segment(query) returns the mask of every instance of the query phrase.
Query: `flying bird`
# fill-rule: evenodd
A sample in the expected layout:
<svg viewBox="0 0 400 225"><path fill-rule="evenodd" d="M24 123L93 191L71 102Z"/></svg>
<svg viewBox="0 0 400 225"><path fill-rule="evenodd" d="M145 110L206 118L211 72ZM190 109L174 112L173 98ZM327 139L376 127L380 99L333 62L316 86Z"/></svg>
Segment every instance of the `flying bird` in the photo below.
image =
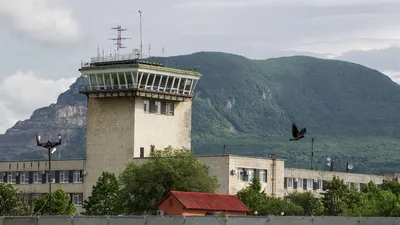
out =
<svg viewBox="0 0 400 225"><path fill-rule="evenodd" d="M297 141L303 138L304 138L304 137L306 133L306 128L304 127L299 133L299 131L295 123L292 123L292 134L293 138L288 141Z"/></svg>

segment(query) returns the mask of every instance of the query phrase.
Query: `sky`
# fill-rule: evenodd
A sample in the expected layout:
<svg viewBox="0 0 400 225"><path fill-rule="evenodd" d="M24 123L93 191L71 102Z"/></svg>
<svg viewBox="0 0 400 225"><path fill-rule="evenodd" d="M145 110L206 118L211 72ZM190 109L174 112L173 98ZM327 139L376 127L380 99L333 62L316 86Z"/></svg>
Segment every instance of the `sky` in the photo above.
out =
<svg viewBox="0 0 400 225"><path fill-rule="evenodd" d="M137 1L120 0L110 1L102 0L70 1L52 0L0 0L0 49L4 52L0 56L0 133L3 133L17 121L29 118L34 110L55 102L59 94L67 90L80 74L78 70L82 60L88 60L97 54L97 46L107 54L115 49L114 42L107 39L118 36L116 32L110 28L120 25L128 30L123 32L123 36L131 38L123 41L127 52L140 48L140 27L138 10L142 10L143 56L149 55L166 56L188 54L200 51L217 51L233 53L256 59L295 55L304 55L345 60L361 64L380 71L392 78L395 82L400 83L400 17L400 0L159 0Z"/></svg>

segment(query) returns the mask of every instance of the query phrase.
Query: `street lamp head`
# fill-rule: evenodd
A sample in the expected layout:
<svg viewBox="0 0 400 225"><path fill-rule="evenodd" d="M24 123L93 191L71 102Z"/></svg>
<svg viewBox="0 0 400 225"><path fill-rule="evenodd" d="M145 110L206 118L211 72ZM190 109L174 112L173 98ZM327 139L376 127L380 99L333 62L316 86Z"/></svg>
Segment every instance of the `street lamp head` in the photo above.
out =
<svg viewBox="0 0 400 225"><path fill-rule="evenodd" d="M51 150L51 154L53 154L56 150L56 148L54 148Z"/></svg>
<svg viewBox="0 0 400 225"><path fill-rule="evenodd" d="M40 141L41 136L40 135L36 135L36 140L38 144Z"/></svg>
<svg viewBox="0 0 400 225"><path fill-rule="evenodd" d="M62 140L61 134L60 132L58 135L59 142L61 143L61 138Z"/></svg>

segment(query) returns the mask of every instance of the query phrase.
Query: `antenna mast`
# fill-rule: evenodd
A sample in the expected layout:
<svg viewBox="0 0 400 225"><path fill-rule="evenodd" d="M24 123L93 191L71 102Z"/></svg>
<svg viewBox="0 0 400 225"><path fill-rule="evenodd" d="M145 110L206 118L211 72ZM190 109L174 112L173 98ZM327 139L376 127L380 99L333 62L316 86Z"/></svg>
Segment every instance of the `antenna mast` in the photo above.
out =
<svg viewBox="0 0 400 225"><path fill-rule="evenodd" d="M122 37L122 31L126 31L128 29L124 29L120 26L122 25L118 25L117 27L110 28L113 29L117 30L118 34L117 38L109 38L109 40L114 40L118 41L114 44L117 45L117 50L118 52L120 48L126 48L126 47L122 45L122 40L129 39L131 38L126 37Z"/></svg>
<svg viewBox="0 0 400 225"><path fill-rule="evenodd" d="M142 52L143 54L142 47L142 11L140 10L138 10L138 12L140 16L140 58L142 58Z"/></svg>

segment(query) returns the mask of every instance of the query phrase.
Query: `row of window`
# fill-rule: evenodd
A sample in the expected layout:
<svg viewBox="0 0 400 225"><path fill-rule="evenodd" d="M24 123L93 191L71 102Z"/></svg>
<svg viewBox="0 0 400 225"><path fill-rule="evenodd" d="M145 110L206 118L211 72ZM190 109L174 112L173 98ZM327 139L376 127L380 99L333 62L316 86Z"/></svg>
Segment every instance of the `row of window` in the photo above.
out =
<svg viewBox="0 0 400 225"><path fill-rule="evenodd" d="M149 100L144 100L144 112L147 113L161 114L170 115L174 115L174 103L172 102L159 101Z"/></svg>
<svg viewBox="0 0 400 225"><path fill-rule="evenodd" d="M242 168L238 168L237 171L237 177L238 181L253 181L251 180L255 177L259 179L261 183L262 182L267 182L267 170L265 169L256 169Z"/></svg>
<svg viewBox="0 0 400 225"><path fill-rule="evenodd" d="M83 201L83 193L66 193L69 195L70 199L70 203L74 203L73 204L78 206L82 205ZM48 193L26 193L28 194L23 194L23 201L27 203L30 201L34 199L40 198L47 194Z"/></svg>
<svg viewBox="0 0 400 225"><path fill-rule="evenodd" d="M92 74L85 77L86 85L91 89L114 89L137 88L158 91L174 93L185 94L192 94L198 80L197 79L177 77L157 74L125 72L120 72L118 73L114 73Z"/></svg>
<svg viewBox="0 0 400 225"><path fill-rule="evenodd" d="M302 189L307 190L322 190L323 188L323 180L319 179L313 180L315 179L305 179L299 178L285 177L284 180L284 188ZM359 190L363 187L363 183L346 182L349 188L355 187L355 188Z"/></svg>
<svg viewBox="0 0 400 225"><path fill-rule="evenodd" d="M3 172L3 179L0 179L0 183L23 184L40 184L49 183L50 178L52 183L82 183L83 179L82 170L69 170L65 171L51 171L50 177L48 172L49 171L33 171L25 172L27 171L19 172Z"/></svg>
<svg viewBox="0 0 400 225"><path fill-rule="evenodd" d="M322 190L323 188L323 180L305 179L297 178L285 177L284 180L284 188L302 189L307 190Z"/></svg>

